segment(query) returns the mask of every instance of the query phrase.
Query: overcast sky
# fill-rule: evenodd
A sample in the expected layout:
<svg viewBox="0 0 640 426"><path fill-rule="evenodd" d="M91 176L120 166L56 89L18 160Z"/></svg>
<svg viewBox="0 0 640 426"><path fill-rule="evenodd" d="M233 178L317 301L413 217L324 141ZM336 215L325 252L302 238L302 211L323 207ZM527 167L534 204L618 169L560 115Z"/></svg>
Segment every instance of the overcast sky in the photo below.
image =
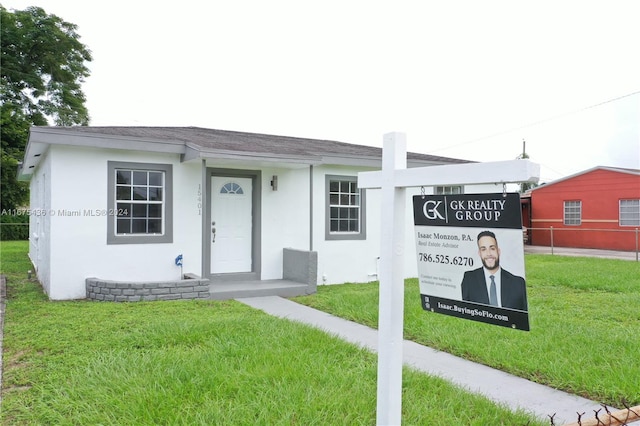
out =
<svg viewBox="0 0 640 426"><path fill-rule="evenodd" d="M216 1L190 0L174 1L114 0L98 2L81 0L0 0L5 8L21 10L33 4L77 26L80 39L93 53L94 60L88 65L92 73L83 86L93 126L191 126L334 140L381 147L383 134L393 131L406 132L409 151L480 161L514 160L522 151L523 139L531 160L542 165L541 182L546 182L600 165L640 169L640 4L636 1L546 1L352 1L348 0L298 1Z"/></svg>

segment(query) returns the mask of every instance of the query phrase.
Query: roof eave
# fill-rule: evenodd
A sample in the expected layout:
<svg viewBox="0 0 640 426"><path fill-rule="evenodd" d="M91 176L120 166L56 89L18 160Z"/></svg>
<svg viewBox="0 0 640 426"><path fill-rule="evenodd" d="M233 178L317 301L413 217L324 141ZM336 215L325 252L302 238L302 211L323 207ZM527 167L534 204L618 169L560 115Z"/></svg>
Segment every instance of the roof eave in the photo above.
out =
<svg viewBox="0 0 640 426"><path fill-rule="evenodd" d="M26 146L22 164L18 167L17 176L19 181L28 181L37 167L44 157L49 148L48 144L33 141L29 139L29 141Z"/></svg>
<svg viewBox="0 0 640 426"><path fill-rule="evenodd" d="M38 143L43 143L51 145L63 145L130 150L159 152L162 153L176 153L180 154L184 153L184 142L180 141L166 140L125 136L109 135L94 133L76 133L69 132L64 129L33 127L30 130L30 135L29 140Z"/></svg>
<svg viewBox="0 0 640 426"><path fill-rule="evenodd" d="M564 177L563 177L544 184L531 189L529 190L532 192L541 189L546 188L552 185L566 181L582 175L593 172L597 170L605 170L613 172L627 174L638 175L640 174L640 170L603 166L596 166Z"/></svg>
<svg viewBox="0 0 640 426"><path fill-rule="evenodd" d="M354 166L356 167L381 168L382 164L382 158L377 156L356 156L334 155L322 155L322 164L331 165ZM440 161L411 158L407 158L407 167L411 168L416 167L437 166L451 164L451 163L444 161Z"/></svg>
<svg viewBox="0 0 640 426"><path fill-rule="evenodd" d="M241 160L251 162L287 164L304 165L316 165L321 164L321 160L315 156L285 155L279 155L275 156L270 153L264 153L248 151L238 151L204 148L196 144L190 143L186 143L185 152L180 161L185 162L198 159L225 160Z"/></svg>
<svg viewBox="0 0 640 426"><path fill-rule="evenodd" d="M151 139L87 133L76 134L71 133L62 128L58 129L54 127L30 127L28 141L24 156L23 165L18 172L18 179L22 181L28 181L36 168L51 145L61 145L117 149L179 154L183 154L185 150L184 142Z"/></svg>

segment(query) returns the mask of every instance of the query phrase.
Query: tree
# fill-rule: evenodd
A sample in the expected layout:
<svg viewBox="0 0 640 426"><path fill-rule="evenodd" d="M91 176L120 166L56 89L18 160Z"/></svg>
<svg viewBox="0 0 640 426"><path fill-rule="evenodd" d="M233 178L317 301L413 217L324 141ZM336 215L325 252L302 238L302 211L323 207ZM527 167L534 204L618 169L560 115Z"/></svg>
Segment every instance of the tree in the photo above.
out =
<svg viewBox="0 0 640 426"><path fill-rule="evenodd" d="M13 105L9 104L3 104L0 113L1 162L0 167L0 173L1 177L0 184L0 208L2 211L11 210L23 205L28 200L28 185L24 182L17 181L17 176L18 162L23 156L30 123L24 117L20 111L15 109Z"/></svg>
<svg viewBox="0 0 640 426"><path fill-rule="evenodd" d="M22 11L10 12L0 5L0 39L1 47L0 80L0 136L2 151L1 209L13 209L25 203L28 195L26 184L16 181L18 162L22 160L30 126L52 124L64 126L89 124L89 117L85 96L80 85L91 73L84 63L92 60L91 52L79 41L76 25L66 22L54 15L49 15L41 7L29 7Z"/></svg>

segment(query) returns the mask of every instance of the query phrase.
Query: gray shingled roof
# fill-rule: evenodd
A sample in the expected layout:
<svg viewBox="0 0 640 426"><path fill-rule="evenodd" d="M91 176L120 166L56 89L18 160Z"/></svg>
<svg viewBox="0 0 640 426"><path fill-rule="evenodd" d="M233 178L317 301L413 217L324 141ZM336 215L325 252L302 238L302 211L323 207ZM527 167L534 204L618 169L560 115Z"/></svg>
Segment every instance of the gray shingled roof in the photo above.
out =
<svg viewBox="0 0 640 426"><path fill-rule="evenodd" d="M28 180L44 156L50 145L62 145L147 151L180 154L183 161L191 161L201 158L211 158L223 161L249 161L299 165L310 164L327 164L376 168L381 166L382 152L381 148L334 141L192 127L125 127L111 126L105 127L83 126L35 126L30 129L30 134L23 161L19 168L18 177L22 180ZM472 161L408 152L407 157L407 167L469 163Z"/></svg>
<svg viewBox="0 0 640 426"><path fill-rule="evenodd" d="M381 158L382 154L381 148L353 144L335 141L292 137L202 128L196 127L115 127L73 126L71 127L55 127L55 129L78 134L84 133L97 135L123 137L150 140L178 141L207 150L217 150L269 154L274 156L283 155L308 156L337 156ZM470 161L458 159L415 153L407 153L407 159L444 164L468 163Z"/></svg>

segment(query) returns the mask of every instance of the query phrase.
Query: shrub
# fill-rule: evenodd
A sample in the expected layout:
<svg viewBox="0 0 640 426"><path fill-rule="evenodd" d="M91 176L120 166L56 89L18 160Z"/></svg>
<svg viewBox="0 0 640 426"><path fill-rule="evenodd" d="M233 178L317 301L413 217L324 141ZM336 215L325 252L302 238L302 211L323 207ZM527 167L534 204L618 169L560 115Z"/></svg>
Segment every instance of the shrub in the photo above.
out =
<svg viewBox="0 0 640 426"><path fill-rule="evenodd" d="M0 240L4 241L13 240L28 240L29 234L29 216L26 214L2 214L0 217Z"/></svg>

